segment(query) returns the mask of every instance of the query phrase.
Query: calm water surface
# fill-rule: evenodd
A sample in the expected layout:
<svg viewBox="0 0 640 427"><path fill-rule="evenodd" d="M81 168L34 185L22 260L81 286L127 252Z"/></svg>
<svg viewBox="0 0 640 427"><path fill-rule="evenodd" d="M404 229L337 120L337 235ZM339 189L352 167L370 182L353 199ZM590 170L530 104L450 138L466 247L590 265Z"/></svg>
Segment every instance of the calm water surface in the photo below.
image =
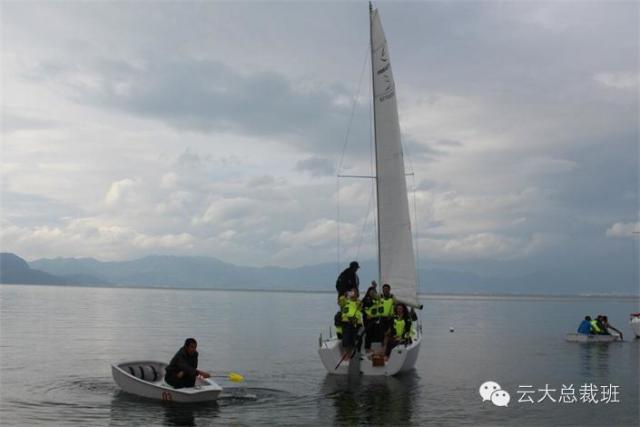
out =
<svg viewBox="0 0 640 427"><path fill-rule="evenodd" d="M315 351L321 329L326 332L336 308L334 294L321 294L21 286L1 285L0 290L0 425L128 426L133 425L458 425L613 425L636 426L640 423L639 402L639 374L640 340L632 340L627 314L640 310L637 299L572 298L426 297L421 315L425 337L415 372L396 378L347 378L327 375ZM110 363L136 359L169 360L188 335L199 339L200 367L217 372L238 371L247 379L241 384L220 381L226 395L215 404L173 405L136 398L120 391L111 378ZM547 399L539 403L518 403L523 384L536 389L535 400L541 399L546 384L557 398L562 387L572 385L578 398L580 385L617 385L619 403L554 403ZM575 330L584 314L608 314L611 322L625 333L626 343L584 345L564 342L564 333ZM512 395L509 407L497 407L479 398L478 387L486 380L495 380Z"/></svg>

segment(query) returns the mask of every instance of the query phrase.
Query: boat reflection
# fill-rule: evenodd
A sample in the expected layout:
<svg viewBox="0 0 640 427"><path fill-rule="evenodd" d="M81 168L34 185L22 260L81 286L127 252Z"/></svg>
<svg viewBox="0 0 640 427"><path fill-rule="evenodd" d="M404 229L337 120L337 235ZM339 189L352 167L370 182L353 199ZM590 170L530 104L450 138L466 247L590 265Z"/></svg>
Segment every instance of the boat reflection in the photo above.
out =
<svg viewBox="0 0 640 427"><path fill-rule="evenodd" d="M413 409L419 396L419 377L414 370L405 375L394 377L383 377L352 375L326 375L322 385L321 392L324 397L323 402L331 402L333 408L321 408L320 418L329 421L329 417L333 417L332 424L369 424L378 425L382 424L401 425L412 424Z"/></svg>
<svg viewBox="0 0 640 427"><path fill-rule="evenodd" d="M211 420L219 415L219 407L216 402L198 403L177 403L157 401L143 398L119 391L114 394L111 402L110 419L110 426L150 425L155 424L173 426L194 426L198 424L197 419Z"/></svg>
<svg viewBox="0 0 640 427"><path fill-rule="evenodd" d="M582 375L586 378L602 379L606 380L608 378L609 368L609 359L610 345L615 345L618 343L585 343L580 345L581 349L580 353L581 359Z"/></svg>

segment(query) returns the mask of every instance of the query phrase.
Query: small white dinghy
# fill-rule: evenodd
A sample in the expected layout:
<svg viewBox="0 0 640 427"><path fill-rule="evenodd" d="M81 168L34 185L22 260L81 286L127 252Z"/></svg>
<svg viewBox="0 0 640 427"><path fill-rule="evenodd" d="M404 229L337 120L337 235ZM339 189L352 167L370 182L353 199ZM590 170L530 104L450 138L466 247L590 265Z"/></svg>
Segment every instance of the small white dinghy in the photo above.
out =
<svg viewBox="0 0 640 427"><path fill-rule="evenodd" d="M640 338L640 313L634 313L630 315L630 325L634 333L637 338Z"/></svg>
<svg viewBox="0 0 640 427"><path fill-rule="evenodd" d="M621 341L621 338L619 334L604 335L600 335L588 334L590 335L575 333L568 333L566 336L566 341L570 342L589 343L605 343L617 341Z"/></svg>
<svg viewBox="0 0 640 427"><path fill-rule="evenodd" d="M155 361L134 361L120 363L116 365L111 365L113 378L123 391L138 396L159 400L186 403L215 401L222 391L221 387L210 379L197 379L195 387L189 387L177 389L164 382L166 363Z"/></svg>

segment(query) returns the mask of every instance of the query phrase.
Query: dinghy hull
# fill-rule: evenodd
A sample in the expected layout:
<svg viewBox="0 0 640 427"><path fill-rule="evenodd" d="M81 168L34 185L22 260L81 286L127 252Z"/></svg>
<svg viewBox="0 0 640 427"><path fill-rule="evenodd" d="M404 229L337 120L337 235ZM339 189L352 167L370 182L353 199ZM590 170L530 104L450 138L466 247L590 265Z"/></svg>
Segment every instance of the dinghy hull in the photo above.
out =
<svg viewBox="0 0 640 427"><path fill-rule="evenodd" d="M596 335L590 334L590 335L574 333L570 333L566 335L566 341L570 342L589 343L607 343L611 342L620 341L621 339L619 335Z"/></svg>
<svg viewBox="0 0 640 427"><path fill-rule="evenodd" d="M120 363L116 365L111 365L113 379L124 392L151 399L181 403L210 402L216 400L223 389L210 379L196 380L196 386L178 389L173 388L164 381L164 375L167 364L162 362L152 361L134 361Z"/></svg>

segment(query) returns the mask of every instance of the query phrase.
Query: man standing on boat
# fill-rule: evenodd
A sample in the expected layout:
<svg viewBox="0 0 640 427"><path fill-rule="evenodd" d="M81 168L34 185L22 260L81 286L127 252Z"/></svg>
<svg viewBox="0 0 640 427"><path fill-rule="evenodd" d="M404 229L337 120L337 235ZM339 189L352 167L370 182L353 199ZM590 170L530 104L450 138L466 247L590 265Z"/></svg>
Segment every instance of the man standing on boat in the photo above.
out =
<svg viewBox="0 0 640 427"><path fill-rule="evenodd" d="M359 278L357 274L357 270L359 269L359 265L357 261L352 261L347 269L341 272L336 282L336 289L338 293L338 297L343 295L350 290L354 289L357 297L359 296Z"/></svg>
<svg viewBox="0 0 640 427"><path fill-rule="evenodd" d="M209 378L211 374L197 369L198 363L197 341L193 338L187 338L183 347L178 350L165 370L165 381L175 388L194 387L197 376L201 376L205 378Z"/></svg>

